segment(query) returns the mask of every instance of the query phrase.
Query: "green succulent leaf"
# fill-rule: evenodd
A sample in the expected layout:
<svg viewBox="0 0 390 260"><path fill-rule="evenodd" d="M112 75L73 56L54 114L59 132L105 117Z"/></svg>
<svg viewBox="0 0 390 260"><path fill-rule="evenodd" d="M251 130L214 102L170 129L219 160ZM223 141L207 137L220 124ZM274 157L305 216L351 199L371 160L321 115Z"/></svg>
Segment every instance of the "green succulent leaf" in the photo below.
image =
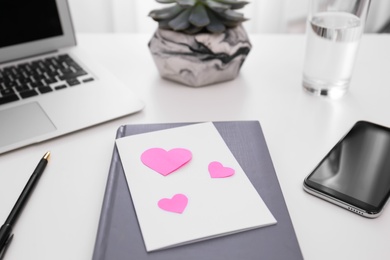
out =
<svg viewBox="0 0 390 260"><path fill-rule="evenodd" d="M190 27L189 18L189 17L191 13L191 9L186 9L168 23L171 28L176 31L184 30Z"/></svg>
<svg viewBox="0 0 390 260"><path fill-rule="evenodd" d="M150 17L159 23L159 28L183 32L189 34L193 34L201 32L221 33L228 28L235 27L247 20L242 13L234 11L243 7L248 3L247 1L233 0L155 0L158 2L164 4L175 4L165 8L151 11L149 14Z"/></svg>
<svg viewBox="0 0 390 260"><path fill-rule="evenodd" d="M163 21L159 21L158 24L160 29L171 30L173 29L169 26L169 24L170 20L161 20Z"/></svg>
<svg viewBox="0 0 390 260"><path fill-rule="evenodd" d="M243 2L239 2L235 4L232 4L231 7L232 10L240 9L242 8L250 2L246 2L242 1Z"/></svg>
<svg viewBox="0 0 390 260"><path fill-rule="evenodd" d="M241 22L245 20L245 19L242 13L239 13L235 11L231 10L225 10L221 15L228 20L237 21Z"/></svg>
<svg viewBox="0 0 390 260"><path fill-rule="evenodd" d="M184 9L176 4L175 6L173 6L157 10L152 10L149 14L149 16L153 18L154 20L159 21L165 19L170 19L174 17L178 14Z"/></svg>
<svg viewBox="0 0 390 260"><path fill-rule="evenodd" d="M226 26L214 15L212 11L208 10L207 12L210 19L210 23L206 26L207 30L213 33L221 33L225 31L226 30Z"/></svg>
<svg viewBox="0 0 390 260"><path fill-rule="evenodd" d="M214 0L212 1L216 2L229 5L236 4L237 2L237 0Z"/></svg>
<svg viewBox="0 0 390 260"><path fill-rule="evenodd" d="M195 0L176 0L177 4L183 7L191 7L195 5L197 1Z"/></svg>
<svg viewBox="0 0 390 260"><path fill-rule="evenodd" d="M189 22L193 25L197 27L203 27L210 23L210 20L207 14L206 8L202 5L201 4L197 4L192 10L189 18Z"/></svg>
<svg viewBox="0 0 390 260"><path fill-rule="evenodd" d="M197 27L191 24L190 27L182 31L185 33L188 34L195 34L203 30L205 28L203 27Z"/></svg>
<svg viewBox="0 0 390 260"><path fill-rule="evenodd" d="M225 26L227 28L232 28L237 26L241 23L240 22L227 20L222 18L218 18L220 22L222 22Z"/></svg>
<svg viewBox="0 0 390 260"><path fill-rule="evenodd" d="M214 10L216 10L218 12L226 10L230 8L231 7L227 4L222 4L224 3L217 2L213 0L205 0L205 2L208 6Z"/></svg>
<svg viewBox="0 0 390 260"><path fill-rule="evenodd" d="M242 8L250 2L245 1L231 0L213 0L216 2L223 3L221 4L226 4L230 5L230 9L240 9Z"/></svg>
<svg viewBox="0 0 390 260"><path fill-rule="evenodd" d="M158 2L164 4L170 3L174 3L177 1L175 0L155 0Z"/></svg>
<svg viewBox="0 0 390 260"><path fill-rule="evenodd" d="M226 4L230 4L237 3L237 0L213 0L216 2L220 2Z"/></svg>

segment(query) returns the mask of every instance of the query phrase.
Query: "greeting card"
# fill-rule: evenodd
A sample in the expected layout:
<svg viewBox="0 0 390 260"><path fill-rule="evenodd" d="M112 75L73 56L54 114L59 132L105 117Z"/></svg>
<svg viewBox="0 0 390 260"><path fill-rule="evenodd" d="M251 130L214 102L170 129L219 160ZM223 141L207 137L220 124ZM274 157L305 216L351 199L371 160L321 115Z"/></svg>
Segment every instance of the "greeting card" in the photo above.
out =
<svg viewBox="0 0 390 260"><path fill-rule="evenodd" d="M222 138L212 123L201 123L192 125L120 138L116 142L118 150L127 180L139 224L147 251L153 251L236 233L275 224L275 219L251 183Z"/></svg>

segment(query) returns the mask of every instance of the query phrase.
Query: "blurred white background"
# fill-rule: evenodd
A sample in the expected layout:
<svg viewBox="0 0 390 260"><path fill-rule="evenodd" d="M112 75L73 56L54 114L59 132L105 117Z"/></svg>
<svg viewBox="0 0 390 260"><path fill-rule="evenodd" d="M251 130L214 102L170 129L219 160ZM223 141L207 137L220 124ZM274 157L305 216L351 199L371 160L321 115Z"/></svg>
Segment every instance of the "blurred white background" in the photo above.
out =
<svg viewBox="0 0 390 260"><path fill-rule="evenodd" d="M154 0L69 0L69 4L71 9L75 27L77 32L114 32L151 33L156 29L157 25L148 15L151 10L167 6L158 3ZM243 24L250 33L303 33L305 29L306 14L309 0L246 0L251 3L240 10L249 20ZM371 0L371 5L366 25L366 32L373 33L378 32L389 22L390 14L390 0Z"/></svg>

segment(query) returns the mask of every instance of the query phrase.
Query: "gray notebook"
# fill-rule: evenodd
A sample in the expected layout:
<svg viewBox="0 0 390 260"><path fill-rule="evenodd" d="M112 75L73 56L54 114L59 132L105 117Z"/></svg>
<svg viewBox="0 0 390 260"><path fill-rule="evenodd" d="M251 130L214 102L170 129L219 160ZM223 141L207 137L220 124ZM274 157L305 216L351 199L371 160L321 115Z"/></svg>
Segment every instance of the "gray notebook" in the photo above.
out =
<svg viewBox="0 0 390 260"><path fill-rule="evenodd" d="M258 121L236 121L234 122L215 122L214 124L231 151L266 204L276 219L278 224L271 226L195 243L164 250L148 253L145 248L123 169L116 148L114 150L105 192L93 255L93 260L118 260L122 259L133 260L184 260L222 260L287 259L291 260L303 258L296 236L273 165L261 127ZM166 124L126 125L119 128L116 138L186 125L187 124Z"/></svg>

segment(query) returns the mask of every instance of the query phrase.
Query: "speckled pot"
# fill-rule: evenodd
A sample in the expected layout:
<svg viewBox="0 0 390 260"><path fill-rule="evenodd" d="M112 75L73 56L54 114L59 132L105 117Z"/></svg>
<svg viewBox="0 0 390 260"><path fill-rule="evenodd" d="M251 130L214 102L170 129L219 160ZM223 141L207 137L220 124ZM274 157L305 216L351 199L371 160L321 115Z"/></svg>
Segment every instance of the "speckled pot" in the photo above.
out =
<svg viewBox="0 0 390 260"><path fill-rule="evenodd" d="M252 47L246 32L242 25L218 34L203 33L192 35L188 35L183 33L167 30L157 29L149 43L149 48L161 77L193 87L198 87L231 80L236 78L245 59Z"/></svg>

